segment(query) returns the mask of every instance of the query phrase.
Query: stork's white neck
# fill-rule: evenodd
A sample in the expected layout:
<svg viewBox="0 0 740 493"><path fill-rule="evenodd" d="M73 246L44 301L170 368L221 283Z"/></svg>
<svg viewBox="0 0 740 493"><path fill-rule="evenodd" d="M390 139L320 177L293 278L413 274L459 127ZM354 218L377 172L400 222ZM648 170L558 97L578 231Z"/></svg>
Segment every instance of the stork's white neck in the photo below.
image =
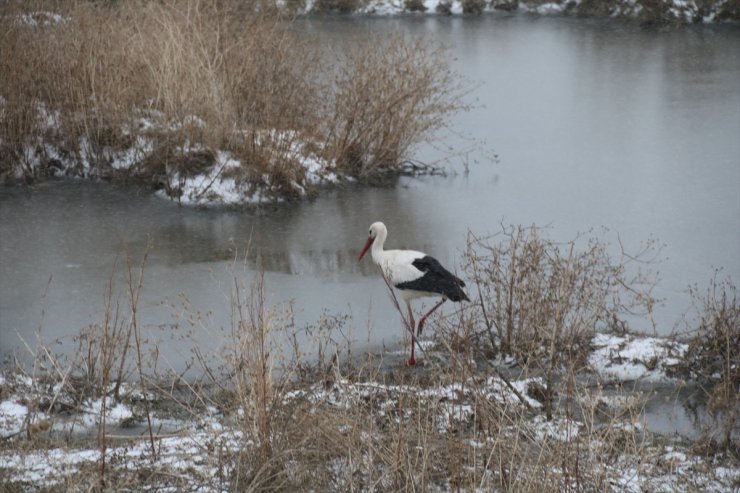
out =
<svg viewBox="0 0 740 493"><path fill-rule="evenodd" d="M378 229L377 234L373 242L371 249L371 255L375 263L380 265L385 253L384 248L384 244L386 240L387 236L387 228L382 223Z"/></svg>

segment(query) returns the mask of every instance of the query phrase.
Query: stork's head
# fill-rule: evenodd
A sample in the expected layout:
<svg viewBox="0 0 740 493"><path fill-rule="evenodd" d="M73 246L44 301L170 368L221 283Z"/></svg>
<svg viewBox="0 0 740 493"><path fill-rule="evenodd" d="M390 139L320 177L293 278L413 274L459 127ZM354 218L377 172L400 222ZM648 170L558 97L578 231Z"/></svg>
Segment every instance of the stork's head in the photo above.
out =
<svg viewBox="0 0 740 493"><path fill-rule="evenodd" d="M368 237L358 258L358 261L362 260L362 259L378 236L382 235L383 233L387 232L386 226L381 222L374 222L370 227L368 233Z"/></svg>

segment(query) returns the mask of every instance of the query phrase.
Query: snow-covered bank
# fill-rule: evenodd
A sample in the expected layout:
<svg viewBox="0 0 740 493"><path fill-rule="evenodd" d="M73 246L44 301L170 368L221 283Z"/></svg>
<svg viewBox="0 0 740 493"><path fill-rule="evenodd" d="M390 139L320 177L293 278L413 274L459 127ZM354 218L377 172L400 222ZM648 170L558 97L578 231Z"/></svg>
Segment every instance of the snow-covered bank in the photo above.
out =
<svg viewBox="0 0 740 493"><path fill-rule="evenodd" d="M83 136L72 149L57 143L58 139L49 136L60 135L59 115L48 112L43 105L39 105L39 119L44 125L43 132L23 146L19 164L16 168L14 179L33 177L65 177L89 179L143 181L156 189L157 195L184 205L209 206L255 205L280 202L289 199L307 197L317 189L356 181L355 177L342 171L335 160L322 157L317 151L321 145L295 131L264 131L243 137L256 139L267 161L261 164L262 173L255 173L254 166L244 162L230 151L208 149L199 144L186 144L170 149L162 149L163 135L174 134L184 125L205 126L204 122L195 116L190 116L178 123L161 123L161 115L154 112L154 118L140 117L134 126L126 125L117 130L124 138L111 144L94 145ZM406 161L390 172L413 175L443 173L438 168Z"/></svg>
<svg viewBox="0 0 740 493"><path fill-rule="evenodd" d="M146 2L142 4L112 4L100 9L84 3L59 6L59 13L43 9L27 11L20 4L0 8L0 29L10 33L0 39L0 51L14 55L2 58L0 74L0 181L33 180L47 176L65 176L135 182L160 190L160 194L185 205L223 205L277 202L311 195L318 187L401 172L411 148L444 127L448 117L464 107L461 101L462 92L441 49L419 39L364 40L361 52L336 53L306 41L280 16L252 15L240 1L217 4L193 2Z"/></svg>
<svg viewBox="0 0 740 493"><path fill-rule="evenodd" d="M682 24L732 22L740 22L740 3L736 0L464 0L308 0L298 5L288 0L274 0L278 9L306 15L335 12L383 16L409 14L450 15L501 13L505 12L544 15L565 15L607 17L659 24ZM67 20L55 12L38 11L22 15L20 21L31 26L56 24Z"/></svg>
<svg viewBox="0 0 740 493"><path fill-rule="evenodd" d="M262 148L271 150L273 156L264 173L251 177L245 165L229 151L205 149L198 144L178 146L163 157L161 146L162 134L175 134L182 125L206 125L195 116L187 117L181 122L158 122L156 112L153 117L140 117L134 126L124 125L119 130L124 139L107 145L94 145L84 136L73 149L66 148L48 136L58 135L60 115L52 114L39 105L39 119L45 126L43 133L23 146L20 165L17 169L17 179L24 175L106 179L132 179L141 178L152 181L160 196L177 201L184 205L238 205L276 202L292 196L305 196L315 187L337 183L341 180L351 181L352 177L338 175L335 162L321 158L312 150L317 147L295 132L264 132L258 136ZM278 166L285 167L287 162L291 163L291 178L276 184L271 168ZM153 160L162 161L153 173L149 164Z"/></svg>
<svg viewBox="0 0 740 493"><path fill-rule="evenodd" d="M438 371L432 363L419 369L389 368L371 378L345 377L338 368L321 383L308 381L286 388L273 406L273 420L284 414L294 423L274 432L272 450L288 443L285 486L297 486L308 465L312 478L320 477L322 491L343 491L352 484L368 491L394 489L392 465L385 461L384 448L394 440L410 438L412 448L433 455L452 448L466 462L465 482L469 476L484 491L506 491L499 486L500 472L485 460L506 444L521 443L508 451L512 459L537 450L541 458L534 464L525 462L504 466L512 478L536 472L556 478L599 486L599 491L731 492L740 482L740 463L730 454L698 455L693 444L682 439L652 438L640 415L641 409L625 394L622 399L604 395L600 384L577 390L577 407L599 409L609 415L604 419L561 412L548 421L543 415L538 389L543 383L540 377L522 377L511 381L458 367L438 378L428 374ZM124 385L119 402L108 396L105 408L107 441L103 448L94 440L104 408L102 399L91 396L75 406L59 387L17 374L7 374L0 378L0 440L5 444L0 454L0 477L17 491L30 491L42 487L81 491L99 482L101 458L105 453L108 484L162 490L232 491L244 465L245 455L257 457L264 451L255 432L252 411L240 406L195 405L178 418L167 412L160 393L141 393L135 386ZM672 378L665 372L686 347L656 338L597 335L590 366L602 383ZM446 491L454 485L454 472L447 471L424 485L427 491ZM155 409L151 415L154 447L141 408L145 397ZM570 469L568 451L577 451L582 469ZM316 457L314 432L326 441L320 460ZM424 432L417 436L418 425Z"/></svg>
<svg viewBox="0 0 740 493"><path fill-rule="evenodd" d="M589 363L602 382L632 382L636 381L655 382L665 382L671 380L677 366L686 353L688 346L668 339L652 337L620 336L605 334L597 334L593 340L594 350L589 359Z"/></svg>
<svg viewBox="0 0 740 493"><path fill-rule="evenodd" d="M314 0L306 3L303 12L310 14L315 12L332 11L353 12L365 15L396 15L405 13L443 15L480 14L498 12L514 12L544 15L564 15L609 17L617 19L625 19L654 24L679 24L708 23L729 21L734 22L740 21L740 4L734 0L536 0L341 0ZM289 2L279 1L279 5L285 5Z"/></svg>

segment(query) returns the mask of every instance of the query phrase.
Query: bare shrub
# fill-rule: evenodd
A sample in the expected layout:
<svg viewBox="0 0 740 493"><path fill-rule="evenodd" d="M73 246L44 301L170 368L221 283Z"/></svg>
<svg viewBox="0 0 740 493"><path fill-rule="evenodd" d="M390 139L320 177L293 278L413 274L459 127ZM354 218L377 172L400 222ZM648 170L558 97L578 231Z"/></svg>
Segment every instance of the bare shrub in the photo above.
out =
<svg viewBox="0 0 740 493"><path fill-rule="evenodd" d="M412 146L442 127L450 114L464 108L460 100L461 90L454 85L455 78L444 58L444 50L429 51L424 40L406 40L399 35L388 39L369 39L357 47L350 48L339 64L332 104L325 127L330 155L343 170L362 179L384 171L397 169L400 162L405 159Z"/></svg>
<svg viewBox="0 0 740 493"><path fill-rule="evenodd" d="M313 6L313 10L317 12L331 12L331 11L344 13L348 13L356 11L363 5L364 1L362 0L317 0Z"/></svg>
<svg viewBox="0 0 740 493"><path fill-rule="evenodd" d="M606 244L596 239L577 238L562 244L546 238L538 227L525 228L519 227L502 227L500 244L493 244L490 238L479 238L469 233L465 269L477 288L483 326L492 350L513 355L522 366L545 372L545 401L548 417L552 416L551 404L554 394L554 378L561 368L576 372L583 367L590 352L590 344L596 330L622 329L627 323L621 319L626 312L640 309L649 314L655 301L650 293L654 283L639 271L632 278L628 277L627 264L639 260L655 247L651 244L636 258L625 254L616 262L610 258Z"/></svg>
<svg viewBox="0 0 740 493"><path fill-rule="evenodd" d="M463 12L467 14L478 14L478 15L482 14L485 8L485 0L462 0L462 6Z"/></svg>
<svg viewBox="0 0 740 493"><path fill-rule="evenodd" d="M729 278L722 280L718 279L719 272L716 272L704 294L695 286L690 287L690 293L699 311L699 320L692 336L688 342L689 346L679 366L680 370L685 376L697 380L707 401L707 408L720 425L718 430L705 430L709 440L717 443L723 450L733 446L733 435L737 433L737 427L740 422L740 336L740 307L738 303L736 287Z"/></svg>
<svg viewBox="0 0 740 493"><path fill-rule="evenodd" d="M443 0L438 3L435 9L437 13L445 15L451 15L452 13L452 2L449 0Z"/></svg>
<svg viewBox="0 0 740 493"><path fill-rule="evenodd" d="M404 0L404 6L405 10L412 12L425 12L427 9L422 0Z"/></svg>
<svg viewBox="0 0 740 493"><path fill-rule="evenodd" d="M303 181L305 172L298 158L300 152L335 160L346 172L364 177L374 169L395 170L411 146L442 125L447 115L461 107L441 51L431 51L420 41L370 39L330 64L326 53L304 33L298 34L273 10L233 1L199 2L190 0L144 1L126 2L40 3L58 8L59 20L52 23L28 23L23 5L14 2L0 7L0 122L0 178L49 174L61 169L77 175L111 177L136 175L161 184L163 176L183 177L180 173L193 152L230 151L242 164L228 171L237 182L258 183L266 177L278 194L291 195ZM128 167L113 167L115 159L131 149L133 164Z"/></svg>
<svg viewBox="0 0 740 493"><path fill-rule="evenodd" d="M241 433L244 446L230 458L232 465L230 480L236 490L278 491L288 483L288 462L296 444L292 441L300 435L294 427L295 409L283 401L299 359L298 355L289 361L281 351L284 326L291 327L292 314L281 306L269 307L265 300L264 274L260 267L250 286L246 287L242 278L234 273L232 289L227 295L230 301L233 321L229 341L220 353L223 364L222 376L214 383L226 392L216 399L218 406L234 416L234 424Z"/></svg>
<svg viewBox="0 0 740 493"><path fill-rule="evenodd" d="M491 5L495 10L499 10L509 12L516 11L519 7L519 0L492 0Z"/></svg>

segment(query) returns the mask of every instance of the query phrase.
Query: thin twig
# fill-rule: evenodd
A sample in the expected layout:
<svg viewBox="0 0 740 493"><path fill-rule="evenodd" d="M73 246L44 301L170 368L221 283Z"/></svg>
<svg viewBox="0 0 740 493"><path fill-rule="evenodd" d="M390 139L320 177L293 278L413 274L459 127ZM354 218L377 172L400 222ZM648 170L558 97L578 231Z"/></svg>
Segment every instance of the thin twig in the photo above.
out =
<svg viewBox="0 0 740 493"><path fill-rule="evenodd" d="M381 267L378 266L384 281L389 291L392 303L400 315L404 327L411 335L411 340L413 344L425 354L425 349L419 344L414 332L414 327L411 327L410 321L404 315L394 289L390 281Z"/></svg>

